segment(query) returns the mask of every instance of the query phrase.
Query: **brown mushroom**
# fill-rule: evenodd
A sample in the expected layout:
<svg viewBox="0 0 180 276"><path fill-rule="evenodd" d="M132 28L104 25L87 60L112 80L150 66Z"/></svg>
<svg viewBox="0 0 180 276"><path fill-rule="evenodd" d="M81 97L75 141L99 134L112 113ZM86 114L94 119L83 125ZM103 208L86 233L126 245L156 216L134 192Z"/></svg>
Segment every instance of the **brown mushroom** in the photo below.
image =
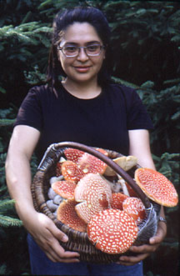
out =
<svg viewBox="0 0 180 276"><path fill-rule="evenodd" d="M111 203L112 195L111 189L107 181L99 174L97 174L89 173L80 180L77 185L75 189L75 200L80 203L76 205L75 209L80 217L87 223L88 223L93 215L98 213L100 211L109 208Z"/></svg>
<svg viewBox="0 0 180 276"><path fill-rule="evenodd" d="M59 220L66 225L75 230L82 232L86 232L87 226L83 220L78 216L75 210L76 202L73 200L64 200L59 206L57 210L57 219Z"/></svg>
<svg viewBox="0 0 180 276"><path fill-rule="evenodd" d="M57 194L66 199L74 199L74 193L76 185L75 182L69 181L65 181L66 180L62 181L58 181L52 184L52 188Z"/></svg>
<svg viewBox="0 0 180 276"><path fill-rule="evenodd" d="M112 197L111 208L116 209L124 210L123 209L123 205L122 205L125 199L129 197L128 196L123 194L124 193L120 193L120 192L118 193L112 193Z"/></svg>
<svg viewBox="0 0 180 276"><path fill-rule="evenodd" d="M123 210L131 216L133 217L137 224L138 226L146 217L145 207L140 198L133 197L129 197L125 199L122 204L123 208Z"/></svg>
<svg viewBox="0 0 180 276"><path fill-rule="evenodd" d="M178 203L178 195L174 186L163 174L152 169L146 168L140 168L135 171L135 178L136 182L146 195L147 196L152 200L161 205L168 207L173 207L177 205Z"/></svg>
<svg viewBox="0 0 180 276"><path fill-rule="evenodd" d="M91 220L88 225L87 232L90 241L94 244L96 248L106 253L111 254L117 254L126 252L134 242L137 238L138 230L137 226L133 218L126 213L126 212L115 209L108 209L98 213L97 215L93 216Z"/></svg>
<svg viewBox="0 0 180 276"><path fill-rule="evenodd" d="M126 171L130 170L133 167L137 164L137 158L134 156L121 156L123 157L119 157L112 160L117 164L123 169ZM108 176L112 176L116 175L116 174L113 169L111 169L108 165L104 173L104 174Z"/></svg>

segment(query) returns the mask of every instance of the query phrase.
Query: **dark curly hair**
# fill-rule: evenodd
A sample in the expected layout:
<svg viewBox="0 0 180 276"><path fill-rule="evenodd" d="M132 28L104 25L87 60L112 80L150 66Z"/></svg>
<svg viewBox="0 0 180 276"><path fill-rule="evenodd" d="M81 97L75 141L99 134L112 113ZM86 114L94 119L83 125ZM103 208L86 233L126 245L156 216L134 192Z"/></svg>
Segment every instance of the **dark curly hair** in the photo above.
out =
<svg viewBox="0 0 180 276"><path fill-rule="evenodd" d="M53 22L53 30L52 43L50 51L48 67L48 81L50 85L54 88L58 87L59 80L59 76L66 76L65 72L64 72L58 59L57 52L57 46L61 41L63 34L67 27L71 25L75 22L79 22L81 23L86 22L92 25L101 39L103 43L106 48L106 57L104 61L101 69L98 75L98 84L102 87L106 85L110 81L111 71L112 66L111 65L111 56L110 51L111 53L110 40L110 30L108 22L106 18L102 12L98 9L93 7L78 7L71 9L67 9L64 11L57 14Z"/></svg>

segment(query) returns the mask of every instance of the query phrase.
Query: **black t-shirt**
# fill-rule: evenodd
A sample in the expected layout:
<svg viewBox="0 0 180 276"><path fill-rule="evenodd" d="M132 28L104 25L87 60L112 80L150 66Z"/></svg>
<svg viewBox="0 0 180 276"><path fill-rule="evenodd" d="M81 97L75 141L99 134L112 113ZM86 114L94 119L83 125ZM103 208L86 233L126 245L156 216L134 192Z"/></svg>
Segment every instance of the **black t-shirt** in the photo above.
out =
<svg viewBox="0 0 180 276"><path fill-rule="evenodd" d="M27 125L36 128L42 133L37 148L37 153L39 158L42 158L45 151L50 144L65 141L73 141L96 147L100 147L117 151L128 156L129 147L128 130L139 129L150 129L154 128L145 108L136 92L132 89L127 87L115 84L109 84L101 93L98 97L91 99L80 99L73 96L61 86L56 94L48 85L44 86L37 86L32 88L24 100L19 110L15 125Z"/></svg>

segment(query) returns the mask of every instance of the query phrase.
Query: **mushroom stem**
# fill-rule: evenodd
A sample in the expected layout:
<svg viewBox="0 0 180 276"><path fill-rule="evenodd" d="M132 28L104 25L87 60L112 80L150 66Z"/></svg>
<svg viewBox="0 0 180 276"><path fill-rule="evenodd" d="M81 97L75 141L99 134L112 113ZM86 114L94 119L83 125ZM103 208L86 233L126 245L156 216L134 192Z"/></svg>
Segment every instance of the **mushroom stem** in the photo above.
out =
<svg viewBox="0 0 180 276"><path fill-rule="evenodd" d="M130 196L129 193L129 192L125 183L124 179L119 175L117 175L118 177L118 181L117 181L121 186L124 194L128 196Z"/></svg>

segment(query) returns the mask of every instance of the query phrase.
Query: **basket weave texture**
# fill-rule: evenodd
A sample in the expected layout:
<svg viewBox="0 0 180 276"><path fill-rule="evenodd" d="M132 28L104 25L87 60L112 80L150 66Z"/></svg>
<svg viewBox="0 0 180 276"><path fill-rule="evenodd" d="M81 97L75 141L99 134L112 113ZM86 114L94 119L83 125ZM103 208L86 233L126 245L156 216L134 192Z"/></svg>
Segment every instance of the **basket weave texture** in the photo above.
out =
<svg viewBox="0 0 180 276"><path fill-rule="evenodd" d="M157 232L157 214L159 211L159 206L152 204L146 196L133 180L134 170L140 166L138 165L127 173L111 160L123 155L115 151L107 150L108 154L108 157L95 149L82 144L73 142L60 142L62 143L53 144L48 148L43 157L32 182L31 190L35 209L39 212L43 213L53 220L57 227L62 231L67 234L70 240L66 243L60 242L64 249L70 251L75 251L79 252L81 261L96 263L107 263L116 262L122 254L108 254L96 249L94 245L89 240L87 233L76 231L59 221L47 206L46 202L48 198L47 194L50 187L50 178L55 175L56 165L60 158L60 157L64 155L64 150L67 148L75 148L89 153L100 159L113 169L118 174L133 188L145 205L146 218L139 226L138 237L134 244L147 243L150 237L151 237ZM133 253L129 251L124 254L128 255L132 255Z"/></svg>

